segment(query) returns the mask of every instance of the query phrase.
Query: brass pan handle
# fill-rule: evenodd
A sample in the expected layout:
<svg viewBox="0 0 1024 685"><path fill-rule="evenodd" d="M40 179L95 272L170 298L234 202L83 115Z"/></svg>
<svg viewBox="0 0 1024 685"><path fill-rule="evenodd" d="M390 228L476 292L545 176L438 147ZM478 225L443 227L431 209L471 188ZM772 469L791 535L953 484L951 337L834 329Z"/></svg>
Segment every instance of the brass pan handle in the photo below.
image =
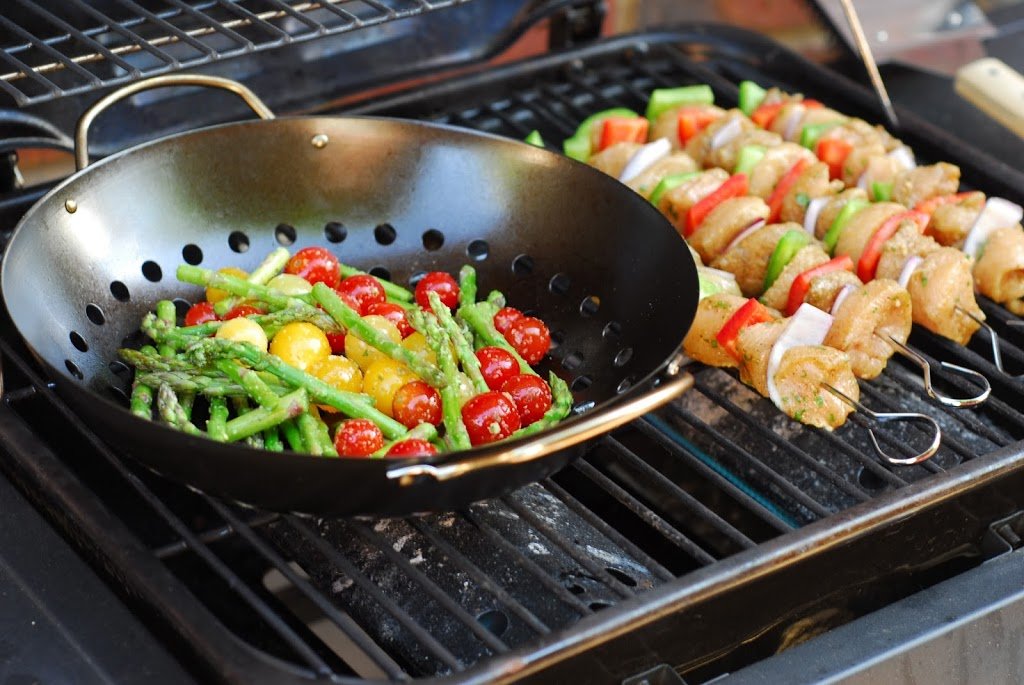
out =
<svg viewBox="0 0 1024 685"><path fill-rule="evenodd" d="M459 477L471 472L498 466L518 464L535 460L608 432L645 414L677 398L694 385L694 377L688 372L679 373L679 365L673 362L668 369L669 377L652 391L604 412L596 412L556 430L546 437L530 440L519 446L484 457L439 464L415 464L393 468L387 471L387 478L398 481L402 486L411 485L419 476L429 476L438 481L444 481Z"/></svg>
<svg viewBox="0 0 1024 685"><path fill-rule="evenodd" d="M109 94L94 104L81 116L76 127L75 138L75 160L77 170L82 170L89 165L88 142L88 131L95 118L114 103L139 92L158 88L184 86L197 86L223 89L238 95L261 119L273 119L275 115L250 89L238 82L220 77L197 74L173 74L153 77L127 85Z"/></svg>

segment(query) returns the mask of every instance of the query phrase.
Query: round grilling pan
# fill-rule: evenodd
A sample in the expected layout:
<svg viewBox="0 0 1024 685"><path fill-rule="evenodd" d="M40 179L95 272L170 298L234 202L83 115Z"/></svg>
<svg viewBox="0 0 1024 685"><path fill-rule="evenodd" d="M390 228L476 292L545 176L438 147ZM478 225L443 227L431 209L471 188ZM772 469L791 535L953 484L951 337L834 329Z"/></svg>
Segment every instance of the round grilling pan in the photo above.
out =
<svg viewBox="0 0 1024 685"><path fill-rule="evenodd" d="M79 171L47 195L23 218L7 248L2 271L3 298L16 327L69 402L104 439L159 473L225 498L272 509L331 515L363 513L392 514L459 507L547 476L581 452L585 442L678 396L693 382L681 369L678 350L695 312L698 288L695 268L684 242L652 206L612 178L561 156L511 140L438 125L376 118L275 118L249 91L226 79L187 75L159 77L134 84L107 97L83 116L77 135ZM545 364L570 381L579 415L532 438L431 458L404 460L325 458L269 452L192 437L130 414L125 398L131 372L117 361L117 348L137 343L140 318L161 299L196 301L202 290L176 281L173 270L182 262L250 269L278 245L330 247L341 260L405 284L427 270L455 272L466 262L477 267L481 290L502 289L512 305L544 318L558 344ZM168 137L118 153L88 167L85 138L89 123L104 107L133 92L164 85L215 85L242 95L263 119L213 127Z"/></svg>

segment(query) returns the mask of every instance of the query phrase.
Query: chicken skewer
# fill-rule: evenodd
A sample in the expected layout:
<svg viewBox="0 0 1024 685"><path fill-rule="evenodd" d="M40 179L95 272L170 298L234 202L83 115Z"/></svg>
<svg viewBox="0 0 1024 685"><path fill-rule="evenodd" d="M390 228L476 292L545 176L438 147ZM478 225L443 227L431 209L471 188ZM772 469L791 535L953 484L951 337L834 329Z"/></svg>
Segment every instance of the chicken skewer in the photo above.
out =
<svg viewBox="0 0 1024 685"><path fill-rule="evenodd" d="M937 451L941 438L940 426L930 417L917 413L876 414L859 404L859 388L846 355L839 350L815 343L823 334L822 328L828 326L832 317L806 303L790 320L780 319L757 301L719 292L701 300L692 326L684 342L685 352L694 359L713 366L739 369L740 379L768 398L787 415L806 424L830 430L842 425L853 410L862 411L879 422L898 420L927 421L934 427L934 437L928 448L909 458L893 457L882 450L873 432L869 429L875 449L884 459L895 464L915 464L925 460Z"/></svg>

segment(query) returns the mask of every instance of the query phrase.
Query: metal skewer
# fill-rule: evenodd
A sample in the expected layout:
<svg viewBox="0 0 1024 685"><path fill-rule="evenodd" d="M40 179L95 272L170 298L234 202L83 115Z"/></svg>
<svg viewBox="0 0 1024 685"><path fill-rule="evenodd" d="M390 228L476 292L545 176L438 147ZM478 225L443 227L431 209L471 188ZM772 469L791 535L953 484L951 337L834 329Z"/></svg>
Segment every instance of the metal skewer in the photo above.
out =
<svg viewBox="0 0 1024 685"><path fill-rule="evenodd" d="M972 319L988 332L991 345L993 362L997 369L1004 374L1009 375L1004 369L999 342L999 337L994 328L985 321L973 313L957 305L956 310Z"/></svg>
<svg viewBox="0 0 1024 685"><path fill-rule="evenodd" d="M923 451L911 457L905 458L899 458L891 456L882 449L877 439L873 428L868 428L868 432L877 453L888 462L895 465L915 465L927 460L937 452L941 443L941 429L938 423L931 417L925 414L909 412L874 412L828 383L821 383L824 388L860 412L864 413L878 423L885 423L897 421L926 422L934 428L934 438L928 447Z"/></svg>
<svg viewBox="0 0 1024 685"><path fill-rule="evenodd" d="M891 128L899 129L899 122L879 71L852 0L840 0L846 19L850 27L861 58L866 68L873 87L882 106Z"/></svg>
<svg viewBox="0 0 1024 685"><path fill-rule="evenodd" d="M887 342L892 345L903 355L912 361L921 369L924 387L928 396L947 406L958 408L972 407L982 403L988 398L991 392L991 384L985 376L975 370L944 361L940 363L943 368L963 374L979 380L983 387L983 391L974 397L966 398L954 398L946 396L936 391L933 387L931 377L931 365L922 355L894 337L889 334Z"/></svg>

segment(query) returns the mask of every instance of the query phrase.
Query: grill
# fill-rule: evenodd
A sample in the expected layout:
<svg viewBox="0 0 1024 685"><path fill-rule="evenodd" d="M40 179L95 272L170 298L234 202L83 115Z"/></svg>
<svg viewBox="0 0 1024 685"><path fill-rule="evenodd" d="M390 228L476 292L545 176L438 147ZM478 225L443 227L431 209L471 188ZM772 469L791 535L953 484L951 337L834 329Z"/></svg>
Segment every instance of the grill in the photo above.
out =
<svg viewBox="0 0 1024 685"><path fill-rule="evenodd" d="M917 331L910 342L929 361L945 360L975 368L992 379L993 397L977 410L948 410L924 399L914 365L895 359L880 380L861 384L864 404L878 411L925 411L943 428L944 444L934 459L914 467L885 467L875 457L864 425L848 425L832 434L802 429L724 371L698 367L696 387L678 403L605 437L583 458L550 479L462 511L399 519L328 521L236 508L168 482L124 460L99 441L41 377L5 314L0 330L5 389L0 409L2 468L60 527L142 617L189 663L197 676L249 682L408 680L491 682L531 675L558 683L585 674L592 680L623 680L661 664L695 682L712 679L979 564L993 553L991 525L1022 509L1024 416L1017 409L1024 382L995 368L984 331L965 349ZM520 138L537 128L547 141L561 141L587 113L615 105L641 107L652 87L710 82L721 102L732 104L742 77L812 93L834 107L877 121L882 117L865 91L757 36L727 28L701 26L614 39L355 104L346 111L430 119ZM903 111L901 136L924 158L942 158L962 164L966 183L1020 202L1024 194L1024 178ZM1016 317L985 303L1008 372L1024 372L1023 330L1010 325ZM912 426L877 430L883 449L906 456L927 436ZM27 210L37 192L3 198L7 216ZM970 382L950 375L946 387L971 393ZM561 345L555 360L571 370L571 351Z"/></svg>

